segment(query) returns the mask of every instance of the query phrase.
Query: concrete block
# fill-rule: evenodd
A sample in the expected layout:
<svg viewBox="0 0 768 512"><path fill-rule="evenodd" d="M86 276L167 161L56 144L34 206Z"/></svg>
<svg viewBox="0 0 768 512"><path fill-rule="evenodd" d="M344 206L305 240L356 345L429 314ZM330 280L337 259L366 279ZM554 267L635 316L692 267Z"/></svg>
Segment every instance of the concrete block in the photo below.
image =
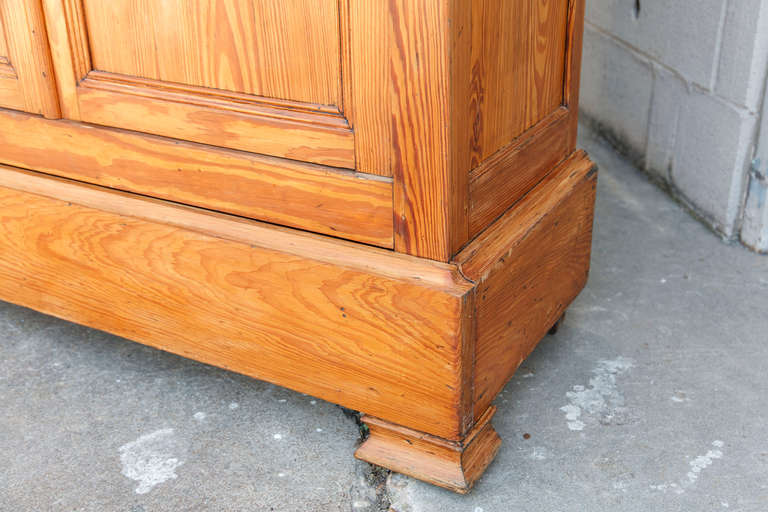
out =
<svg viewBox="0 0 768 512"><path fill-rule="evenodd" d="M634 48L665 65L680 72L686 79L707 88L711 87L718 58L718 44L726 0L641 0L640 11L636 11L636 2L624 0L587 0L587 18L588 22L621 39Z"/></svg>
<svg viewBox="0 0 768 512"><path fill-rule="evenodd" d="M755 251L768 253L768 177L763 173L752 173L750 179L748 188L741 235L741 239L743 243Z"/></svg>
<svg viewBox="0 0 768 512"><path fill-rule="evenodd" d="M628 49L593 29L587 28L585 32L580 104L582 112L589 118L610 129L614 137L624 145L630 154L644 156L645 152L648 127L648 116L653 84L653 79L651 65Z"/></svg>
<svg viewBox="0 0 768 512"><path fill-rule="evenodd" d="M699 92L693 92L681 112L677 137L676 154L671 177L675 187L712 222L714 227L729 237L733 236L743 200L745 183L750 164L757 121L756 115L744 109L735 107L719 98Z"/></svg>
<svg viewBox="0 0 768 512"><path fill-rule="evenodd" d="M756 251L768 253L768 101L763 101L760 126L750 172L750 177L746 197L741 233L741 239L744 244Z"/></svg>
<svg viewBox="0 0 768 512"><path fill-rule="evenodd" d="M669 179L669 172L672 166L675 148L678 124L681 110L687 99L689 89L685 81L661 66L654 64L653 69L654 80L648 134L648 140L645 158L646 170L665 181Z"/></svg>
<svg viewBox="0 0 768 512"><path fill-rule="evenodd" d="M723 32L720 60L715 89L716 93L753 111L759 108L768 67L768 3L763 0L741 0L729 3Z"/></svg>

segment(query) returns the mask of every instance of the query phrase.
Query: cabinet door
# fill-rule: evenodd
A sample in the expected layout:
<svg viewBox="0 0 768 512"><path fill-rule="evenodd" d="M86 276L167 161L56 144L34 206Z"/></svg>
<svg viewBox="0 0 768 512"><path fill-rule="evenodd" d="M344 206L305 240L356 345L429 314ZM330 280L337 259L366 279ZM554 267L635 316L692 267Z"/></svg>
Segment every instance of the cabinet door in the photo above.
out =
<svg viewBox="0 0 768 512"><path fill-rule="evenodd" d="M342 108L342 48L344 36L338 0L44 0L64 116L72 119L246 151L346 168L355 168L353 132Z"/></svg>
<svg viewBox="0 0 768 512"><path fill-rule="evenodd" d="M41 7L40 3L33 0L0 0L0 107L26 111L52 118L59 117L59 110Z"/></svg>

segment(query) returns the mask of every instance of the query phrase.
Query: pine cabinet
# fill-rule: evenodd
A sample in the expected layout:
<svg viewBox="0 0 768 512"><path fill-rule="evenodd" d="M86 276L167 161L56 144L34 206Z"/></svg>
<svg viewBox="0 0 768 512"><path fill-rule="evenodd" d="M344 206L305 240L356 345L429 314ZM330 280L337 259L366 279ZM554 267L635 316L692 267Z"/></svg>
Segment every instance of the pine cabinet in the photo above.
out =
<svg viewBox="0 0 768 512"><path fill-rule="evenodd" d="M295 389L363 412L371 434L358 450L357 457L466 493L494 456L500 442L491 424L493 398L582 288L588 272L596 173L588 157L576 149L579 73L585 0L0 0L0 298L153 346Z"/></svg>

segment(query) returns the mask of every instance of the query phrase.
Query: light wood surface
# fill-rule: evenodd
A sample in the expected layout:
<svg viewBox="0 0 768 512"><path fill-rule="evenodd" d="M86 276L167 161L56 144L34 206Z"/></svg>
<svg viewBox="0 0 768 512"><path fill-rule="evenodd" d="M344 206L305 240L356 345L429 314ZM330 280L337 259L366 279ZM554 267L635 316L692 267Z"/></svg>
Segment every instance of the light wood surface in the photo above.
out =
<svg viewBox="0 0 768 512"><path fill-rule="evenodd" d="M448 265L439 266L384 251L314 238L183 208L76 185L68 187L49 178L35 179L7 168L0 170L0 298L14 303L303 392L437 436L456 439L462 434L460 351L463 298L472 288ZM341 265L322 261L318 254L344 261ZM421 276L440 273L435 286ZM195 230L172 225L190 221ZM111 213L116 208L130 213ZM241 240L231 240L233 231Z"/></svg>
<svg viewBox="0 0 768 512"><path fill-rule="evenodd" d="M239 152L64 121L49 121L25 114L0 110L0 159L8 164L104 186L234 214L389 248L393 247L392 183L382 178L363 176L326 167Z"/></svg>
<svg viewBox="0 0 768 512"><path fill-rule="evenodd" d="M0 62L5 64L9 63L8 51L7 47L4 23L1 19L0 21Z"/></svg>
<svg viewBox="0 0 768 512"><path fill-rule="evenodd" d="M147 87L114 83L104 86L103 81L93 80L77 88L80 116L83 121L218 146L350 169L354 168L354 142L353 133L344 119L320 114L309 114L278 109L262 108L266 113L253 110L247 113L239 111L244 105L224 100L218 102L224 105L212 105L207 95L200 96L186 92L171 92Z"/></svg>
<svg viewBox="0 0 768 512"><path fill-rule="evenodd" d="M12 108L14 109L23 110L25 106L20 83L13 67L3 61L0 65L0 107Z"/></svg>
<svg viewBox="0 0 768 512"><path fill-rule="evenodd" d="M15 71L10 63L10 58L6 42L6 38L3 18L0 15L0 107L23 109L24 103L24 99L22 95L19 81Z"/></svg>
<svg viewBox="0 0 768 512"><path fill-rule="evenodd" d="M568 0L519 0L511 3L506 0L474 0L472 4L472 86L474 93L471 117L473 121L472 146L472 169L547 116L563 104Z"/></svg>
<svg viewBox="0 0 768 512"><path fill-rule="evenodd" d="M83 0L84 9L94 69L133 76L263 96L329 105L341 105L339 25L338 0L109 0Z"/></svg>
<svg viewBox="0 0 768 512"><path fill-rule="evenodd" d="M468 489L491 461L500 443L484 414L499 390L584 284L589 262L595 174L591 162L580 152L561 165L460 253L454 264L445 264L153 200L9 168L0 170L0 298L167 350L295 389L366 412L372 435L357 453L359 457L463 493Z"/></svg>
<svg viewBox="0 0 768 512"><path fill-rule="evenodd" d="M392 0L392 78L394 94L392 143L395 186L395 246L398 251L445 261L541 180L552 167L575 150L578 71L580 52L572 46L581 44L583 0L562 1L442 0L428 5L418 1ZM407 29L414 25L422 28L414 34Z"/></svg>
<svg viewBox="0 0 768 512"><path fill-rule="evenodd" d="M347 71L344 75L345 93L344 111L355 130L356 158L357 169L361 172L392 176L392 128L391 73L390 64L393 35L390 22L390 7L388 1L349 0L339 2L346 10L341 13L346 14L348 43L344 57Z"/></svg>
<svg viewBox="0 0 768 512"><path fill-rule="evenodd" d="M304 392L363 412L371 433L356 456L463 493L472 487L497 452L500 441L491 424L494 397L585 284L589 265L596 172L585 153L575 151L584 0L0 0L0 298L159 348Z"/></svg>
<svg viewBox="0 0 768 512"><path fill-rule="evenodd" d="M462 274L476 284L476 339L473 396L475 418L483 413L517 368L560 317L586 283L589 268L596 178L596 168L583 152L578 152L553 171L516 206L470 243L456 258Z"/></svg>
<svg viewBox="0 0 768 512"><path fill-rule="evenodd" d="M506 144L482 160L478 156L482 151L475 151L470 175L469 210L469 238L473 238L507 209L514 204L555 166L575 151L578 126L578 98L583 30L584 0L570 0L554 6L551 2L538 2L539 15L527 21L519 19L516 23L528 24L530 30L542 31L536 45L527 43L518 58L527 65L530 73L526 87L530 94L539 94L537 98L529 98L518 106L515 113L507 117L518 119L515 130L507 131ZM473 80L473 104L484 104L482 79L475 76ZM550 61L562 57L564 65L563 73ZM562 47L560 33L551 32L564 23ZM542 75L532 72L542 65L549 71ZM551 15L556 17L545 23L541 17ZM503 100L508 107L511 99L505 96ZM482 120L474 117L475 127ZM492 131L504 130L497 125ZM555 81L561 85L559 89L554 86ZM555 97L560 98L559 103L554 102ZM483 139L480 131L477 139ZM502 80L513 79L508 76Z"/></svg>
<svg viewBox="0 0 768 512"><path fill-rule="evenodd" d="M490 422L496 411L496 407L490 407L476 423L473 429L461 441L453 442L400 426L369 416L363 416L362 421L369 427L369 436L355 452L355 456L370 463L383 466L393 470L463 494L469 492L473 486L494 458L501 444L501 440Z"/></svg>
<svg viewBox="0 0 768 512"><path fill-rule="evenodd" d="M523 134L512 144L487 159L470 174L470 193L469 230L472 237L484 230L490 223L516 202L560 162L573 153L574 145L571 135L576 117L570 110L562 107Z"/></svg>
<svg viewBox="0 0 768 512"><path fill-rule="evenodd" d="M80 33L85 29L84 17L79 0L42 0L43 7L53 67L55 72L59 103L62 117L73 120L80 120L79 104L77 98L77 86L90 68L90 59L88 45L79 45L73 43L84 39L85 35Z"/></svg>
<svg viewBox="0 0 768 512"><path fill-rule="evenodd" d="M321 72L297 73L287 59L277 62L284 40L267 44L273 64L267 72L248 56L255 51L238 36L249 26L257 39L274 37L267 28L275 19L274 0L262 0L248 7L239 0L221 0L196 12L196 3L141 1L146 10L122 0L110 6L79 0L45 0L58 75L70 84L59 84L64 112L73 119L202 143L393 177L394 246L397 251L445 262L575 149L578 75L584 0L546 1L395 0L376 2L324 0L318 4L318 24L297 40L295 52L310 45L333 47L335 70L338 102L332 108L306 96L266 98L263 92L243 86L265 72L299 87L309 87L304 75L325 75ZM104 35L106 21L123 11L149 29L137 35L127 26L118 27L131 42L121 49ZM208 36L196 28L216 23L231 26L237 12L250 12L220 47L207 44ZM305 0L291 0L285 7L293 14L286 30L312 22ZM215 69L211 62L234 62L242 56L241 78L228 73L215 77L202 69ZM179 26L166 30L165 13L181 14ZM149 44L162 34L172 40L158 49ZM165 75L163 51L175 56ZM265 13L258 23L247 20L262 7ZM188 72L199 78L171 78ZM99 71L97 61L114 63ZM104 49L97 58L95 47Z"/></svg>
<svg viewBox="0 0 768 512"><path fill-rule="evenodd" d="M8 166L0 166L0 185L20 191L51 198L60 198L86 207L119 215L131 216L155 223L161 223L203 234L300 257L310 253L313 260L354 269L426 286L451 294L463 294L472 287L454 265L409 256L346 241L200 209L104 188Z"/></svg>
<svg viewBox="0 0 768 512"><path fill-rule="evenodd" d="M390 10L392 29L392 85L394 93L393 125L393 168L395 183L395 247L397 251L441 261L448 261L458 231L450 204L460 199L451 197L451 193L466 194L467 190L453 190L455 169L451 167L450 152L450 105L451 83L445 79L451 64L450 46L455 32L449 29L448 21L456 5L452 0L437 0L431 3L418 0L390 0Z"/></svg>
<svg viewBox="0 0 768 512"><path fill-rule="evenodd" d="M350 169L355 169L355 144L353 131L341 111L341 39L338 3L332 0L247 1L237 0L160 2L156 0L102 2L77 0L44 0L64 112L71 119L224 147Z"/></svg>
<svg viewBox="0 0 768 512"><path fill-rule="evenodd" d="M59 118L60 112L45 24L40 0L3 0L0 4L0 34L3 40L0 58L0 107L6 107L43 115L49 118Z"/></svg>

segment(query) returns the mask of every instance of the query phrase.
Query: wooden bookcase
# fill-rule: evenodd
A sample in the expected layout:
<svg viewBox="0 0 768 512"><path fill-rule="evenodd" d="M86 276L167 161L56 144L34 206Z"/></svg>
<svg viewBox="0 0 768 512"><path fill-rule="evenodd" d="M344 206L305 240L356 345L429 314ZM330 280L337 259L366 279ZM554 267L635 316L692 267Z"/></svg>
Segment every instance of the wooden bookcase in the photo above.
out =
<svg viewBox="0 0 768 512"><path fill-rule="evenodd" d="M585 284L589 265L596 172L587 156L576 149L579 72L585 0L0 0L0 298L166 350L304 392L363 412L371 434L355 453L359 458L465 493L493 458L501 443L491 424L494 397Z"/></svg>

